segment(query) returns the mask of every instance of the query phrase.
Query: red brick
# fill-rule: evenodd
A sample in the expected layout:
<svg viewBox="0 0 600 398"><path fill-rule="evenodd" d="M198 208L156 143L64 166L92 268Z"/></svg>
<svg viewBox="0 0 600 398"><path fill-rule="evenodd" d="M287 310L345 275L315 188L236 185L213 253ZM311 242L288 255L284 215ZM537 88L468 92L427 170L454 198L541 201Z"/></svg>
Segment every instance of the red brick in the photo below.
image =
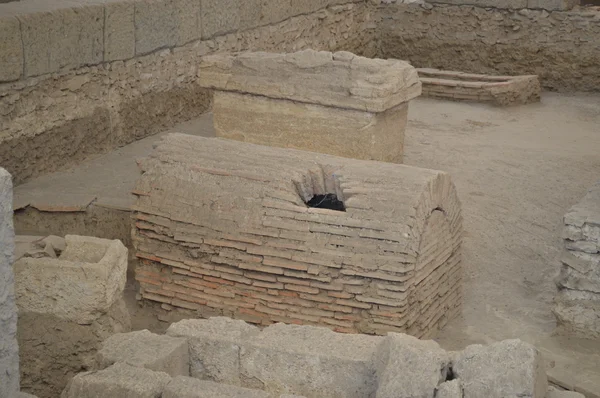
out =
<svg viewBox="0 0 600 398"><path fill-rule="evenodd" d="M153 280L154 279L147 278L140 276L136 276L135 278L138 282L143 283L145 283L160 287L163 284L159 281Z"/></svg>
<svg viewBox="0 0 600 398"><path fill-rule="evenodd" d="M310 286L310 281L297 279L296 279L283 276L277 278L278 281L284 283L291 283L297 285L306 286Z"/></svg>
<svg viewBox="0 0 600 398"><path fill-rule="evenodd" d="M332 284L319 282L312 282L311 281L310 286L325 290L340 291L342 291L344 287L343 285L337 284L336 283Z"/></svg>
<svg viewBox="0 0 600 398"><path fill-rule="evenodd" d="M269 240L271 241L267 241L266 245L272 247L297 251L301 252L309 250L308 249L308 248L305 244L305 242L299 243L285 242L287 241L281 240Z"/></svg>
<svg viewBox="0 0 600 398"><path fill-rule="evenodd" d="M356 334L359 332L354 328L347 328L337 327L333 329L335 332L349 334Z"/></svg>
<svg viewBox="0 0 600 398"><path fill-rule="evenodd" d="M351 314L339 313L336 312L334 316L335 319L345 320L355 322L361 321L364 318L359 315L355 314Z"/></svg>
<svg viewBox="0 0 600 398"><path fill-rule="evenodd" d="M314 302L313 302L299 298L285 297L283 297L283 302L297 307L302 307L311 308L315 306Z"/></svg>
<svg viewBox="0 0 600 398"><path fill-rule="evenodd" d="M181 299L174 299L172 303L173 306L192 310L198 310L202 308L202 305L206 304L204 303L196 303Z"/></svg>
<svg viewBox="0 0 600 398"><path fill-rule="evenodd" d="M240 250L246 250L246 249L248 245L243 243L231 241L215 239L212 239L204 238L204 243L211 246L225 247L234 248Z"/></svg>
<svg viewBox="0 0 600 398"><path fill-rule="evenodd" d="M229 298L235 298L235 293L232 292L227 290L221 289L208 289L208 288L203 291L207 294L214 296Z"/></svg>
<svg viewBox="0 0 600 398"><path fill-rule="evenodd" d="M327 294L332 297L343 299L349 299L355 297L353 296L355 295L344 292L336 292L328 291Z"/></svg>
<svg viewBox="0 0 600 398"><path fill-rule="evenodd" d="M305 286L286 284L284 289L311 294L317 294L319 293L319 289Z"/></svg>
<svg viewBox="0 0 600 398"><path fill-rule="evenodd" d="M141 295L144 297L142 298L147 299L153 301L170 304L172 300L170 297L166 297L155 294L149 293L145 293Z"/></svg>
<svg viewBox="0 0 600 398"><path fill-rule="evenodd" d="M277 293L281 296L292 297L298 297L298 293L294 292L291 292L283 290L284 291L280 291Z"/></svg>
<svg viewBox="0 0 600 398"><path fill-rule="evenodd" d="M326 296L318 295L314 295L300 294L300 297L304 299L309 300L316 302L323 303L331 303L335 300L334 299Z"/></svg>
<svg viewBox="0 0 600 398"><path fill-rule="evenodd" d="M295 278L304 279L308 279L317 281L325 283L327 283L331 282L332 278L328 276L324 275L320 276L314 275L309 274L305 272L290 270L284 270L284 275L287 276Z"/></svg>
<svg viewBox="0 0 600 398"><path fill-rule="evenodd" d="M256 271L261 272L279 275L283 275L283 269L275 267L263 266L265 265L250 263L240 263L239 268L246 270Z"/></svg>
<svg viewBox="0 0 600 398"><path fill-rule="evenodd" d="M241 289L245 290L249 290L261 292L267 293L267 289L265 288L249 285L236 283L235 286Z"/></svg>
<svg viewBox="0 0 600 398"><path fill-rule="evenodd" d="M274 315L285 316L285 311L273 309L262 305L258 305L255 307L256 311L261 312L267 314Z"/></svg>
<svg viewBox="0 0 600 398"><path fill-rule="evenodd" d="M259 280L266 282L272 282L272 283L277 281L276 277L271 275L266 275L262 273L246 271L244 274L247 277L252 279Z"/></svg>
<svg viewBox="0 0 600 398"><path fill-rule="evenodd" d="M291 253L286 251L273 248L258 246L252 246L247 248L247 253L252 254L263 256L268 256L289 259L291 259Z"/></svg>
<svg viewBox="0 0 600 398"><path fill-rule="evenodd" d="M236 262L236 266L230 266L216 265L214 266L214 270L219 272L237 275L243 275L243 271L239 270L239 269Z"/></svg>
<svg viewBox="0 0 600 398"><path fill-rule="evenodd" d="M255 281L251 284L254 286L263 287L269 289L282 289L284 288L284 284L282 283L272 283L259 281Z"/></svg>
<svg viewBox="0 0 600 398"><path fill-rule="evenodd" d="M240 308L238 312L241 314L245 314L257 317L261 319L265 317L265 314L252 309L242 308Z"/></svg>
<svg viewBox="0 0 600 398"><path fill-rule="evenodd" d="M182 300L183 300L189 303L193 303L201 305L205 305L207 304L207 300L203 300L203 299L190 296L188 296L181 294L176 294L176 298ZM175 298L171 304L177 306ZM186 308L188 307L183 307Z"/></svg>
<svg viewBox="0 0 600 398"><path fill-rule="evenodd" d="M353 329L354 329L354 325L352 322L348 322L329 318L321 318L320 321L326 324L344 328Z"/></svg>
<svg viewBox="0 0 600 398"><path fill-rule="evenodd" d="M340 312L348 313L352 313L353 309L351 307L343 306L332 304L319 304L318 307L319 308L324 310Z"/></svg>
<svg viewBox="0 0 600 398"><path fill-rule="evenodd" d="M207 288L215 289L219 287L220 285L216 283L210 282L196 278L190 277L184 280L191 285L196 285L200 288L209 287Z"/></svg>
<svg viewBox="0 0 600 398"><path fill-rule="evenodd" d="M244 277L242 276L224 273L222 273L221 276L222 279L227 279L225 280L233 281L239 283L246 284L250 285L252 282L252 280Z"/></svg>
<svg viewBox="0 0 600 398"><path fill-rule="evenodd" d="M208 281L217 283L223 285L233 285L235 284L231 281L220 278L218 278L210 276L205 276L204 279Z"/></svg>
<svg viewBox="0 0 600 398"><path fill-rule="evenodd" d="M262 245L262 241L260 240L242 236L240 235L233 235L227 234L222 236L222 238L228 241L234 241L239 242L246 243L259 246Z"/></svg>
<svg viewBox="0 0 600 398"><path fill-rule="evenodd" d="M332 318L334 316L334 312L331 311L327 311L315 308L302 308L301 310L300 308L300 312L304 314L309 315L320 317L328 317Z"/></svg>
<svg viewBox="0 0 600 398"><path fill-rule="evenodd" d="M289 315L293 316L292 317L300 319L303 321L308 321L317 324L319 323L320 319L318 316L307 315L307 314L294 313Z"/></svg>
<svg viewBox="0 0 600 398"><path fill-rule="evenodd" d="M340 305L363 309L369 309L373 306L372 305L367 303L350 300L337 299L335 302Z"/></svg>
<svg viewBox="0 0 600 398"><path fill-rule="evenodd" d="M285 259L276 258L270 257L266 257L262 260L264 265L277 267L295 270L300 271L308 271L308 265L304 263L301 263Z"/></svg>
<svg viewBox="0 0 600 398"><path fill-rule="evenodd" d="M160 258L156 256L139 252L137 252L136 255L136 257L145 259L158 262L161 262L161 258Z"/></svg>

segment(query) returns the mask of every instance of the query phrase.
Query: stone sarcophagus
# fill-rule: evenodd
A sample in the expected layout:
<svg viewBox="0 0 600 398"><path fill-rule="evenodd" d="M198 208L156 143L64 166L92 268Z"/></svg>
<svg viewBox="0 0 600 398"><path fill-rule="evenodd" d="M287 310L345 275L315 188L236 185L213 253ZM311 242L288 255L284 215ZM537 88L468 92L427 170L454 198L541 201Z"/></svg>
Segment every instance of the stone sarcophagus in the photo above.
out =
<svg viewBox="0 0 600 398"><path fill-rule="evenodd" d="M177 307L196 311L202 316L220 314L264 325L276 322L327 326L338 331L382 334L388 331L403 331L419 337L427 336L460 311L461 299L461 265L460 252L462 224L460 205L451 177L442 172L388 163L350 159L294 150L261 146L229 140L200 138L181 134L170 134L160 142L151 156L141 161L142 175L134 191L138 197L134 210L133 240L141 264L136 271L143 299L163 303L163 308L173 310Z"/></svg>
<svg viewBox="0 0 600 398"><path fill-rule="evenodd" d="M307 50L290 54L256 53L225 54L205 57L199 65L199 85L215 90L213 110L216 136L264 145L300 149L352 158L402 163L404 135L408 110L408 101L421 94L421 86L416 69L404 61L363 58L347 52L330 52Z"/></svg>

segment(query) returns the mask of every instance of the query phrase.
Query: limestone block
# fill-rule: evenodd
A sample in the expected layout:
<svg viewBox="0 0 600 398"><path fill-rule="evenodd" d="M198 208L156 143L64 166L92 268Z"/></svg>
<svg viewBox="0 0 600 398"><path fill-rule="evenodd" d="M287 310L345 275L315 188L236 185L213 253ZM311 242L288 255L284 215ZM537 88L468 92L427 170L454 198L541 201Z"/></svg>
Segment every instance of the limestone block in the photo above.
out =
<svg viewBox="0 0 600 398"><path fill-rule="evenodd" d="M221 35L235 31L240 28L240 8L238 0L202 0L202 5L200 23L202 32L201 36L203 40L209 39L217 35Z"/></svg>
<svg viewBox="0 0 600 398"><path fill-rule="evenodd" d="M396 163L403 163L404 132L407 121L408 104L401 104L394 108L377 114L349 109L336 108L285 100L277 100L265 97L218 91L214 94L213 117L216 133L219 137L257 144L305 150L358 159L373 160Z"/></svg>
<svg viewBox="0 0 600 398"><path fill-rule="evenodd" d="M135 23L136 55L145 54L162 48L182 45L191 41L200 39L200 0L142 0L135 3Z"/></svg>
<svg viewBox="0 0 600 398"><path fill-rule="evenodd" d="M263 391L259 390L250 389L207 381L188 377L182 377L180 376L173 379L167 386L161 398L272 398L269 394Z"/></svg>
<svg viewBox="0 0 600 398"><path fill-rule="evenodd" d="M128 333L116 334L105 340L97 354L97 362L100 369L104 369L115 363L126 363L130 365L166 373L172 376L189 376L189 363L188 344L186 339L154 334L146 330Z"/></svg>
<svg viewBox="0 0 600 398"><path fill-rule="evenodd" d="M377 361L377 375L378 385L376 398L408 398L412 397L433 398L437 387L446 379L450 358L448 353L440 347L436 342L420 340L404 334L390 333L382 342L378 348Z"/></svg>
<svg viewBox="0 0 600 398"><path fill-rule="evenodd" d="M64 69L72 69L87 65L94 65L103 62L104 16L104 7L99 4L84 5L80 7L72 7L68 4L49 2L42 4L38 2L33 6L38 8L25 8L19 18L21 24L22 42L24 50L24 73L27 77L40 75L54 72Z"/></svg>
<svg viewBox="0 0 600 398"><path fill-rule="evenodd" d="M265 390L278 393L290 392L307 396L330 397L364 397L371 396L377 387L374 375L374 355L381 338L373 336L337 334L326 328L292 325L276 324L266 328L259 334L248 340L241 352L241 362L240 371L244 380L255 380L258 386L263 385Z"/></svg>
<svg viewBox="0 0 600 398"><path fill-rule="evenodd" d="M459 379L455 379L453 380L447 381L439 385L437 388L435 396L437 398L463 398L463 391L461 383Z"/></svg>
<svg viewBox="0 0 600 398"><path fill-rule="evenodd" d="M19 389L19 359L18 346L16 338L17 328L17 308L15 304L14 279L12 266L14 253L14 236L12 202L13 192L11 175L4 169L0 167L0 389L9 396L16 393Z"/></svg>
<svg viewBox="0 0 600 398"><path fill-rule="evenodd" d="M129 59L135 56L135 48L136 44L134 19L135 13L135 6L133 1L120 1L118 2L106 2L105 8L104 45L104 62Z"/></svg>
<svg viewBox="0 0 600 398"><path fill-rule="evenodd" d="M23 74L23 46L21 40L21 34L19 20L15 17L0 17L0 55L0 82L16 80Z"/></svg>
<svg viewBox="0 0 600 398"><path fill-rule="evenodd" d="M106 369L99 371L82 373L77 375L70 381L60 398L91 398L100 397L123 398L160 398L162 393L167 385L171 381L171 377L167 374L162 372L156 372L146 369L132 366L122 363L117 363Z"/></svg>
<svg viewBox="0 0 600 398"><path fill-rule="evenodd" d="M557 333L591 339L600 339L600 295L592 292L581 291L562 288L554 299L555 304L553 312L557 320Z"/></svg>
<svg viewBox="0 0 600 398"><path fill-rule="evenodd" d="M541 398L545 397L548 387L547 379L541 355L534 346L519 340L507 340L486 346L472 345L459 353L453 362L453 375L461 379L464 391L464 398L471 398L486 397L491 398L524 397Z"/></svg>
<svg viewBox="0 0 600 398"><path fill-rule="evenodd" d="M324 51L306 50L294 53L283 54L256 52L258 53L221 54L204 57L199 66L199 85L221 91L232 91L278 99L284 99L306 103L372 112L382 112L408 101L421 94L421 86L416 69L406 62L392 59L385 60L364 58L348 52L333 53Z"/></svg>
<svg viewBox="0 0 600 398"><path fill-rule="evenodd" d="M128 251L120 241L70 235L66 235L66 248L58 258L22 258L14 264L16 284L17 305L21 311L49 314L55 315L60 318L83 324L88 324L107 312L114 302L121 297L126 281Z"/></svg>
<svg viewBox="0 0 600 398"><path fill-rule="evenodd" d="M239 376L240 370L240 354L241 346L246 339L259 333L259 329L242 321L221 317L217 317L206 320L184 320L173 324L168 328L166 335L174 337L186 337L189 343L190 375L196 378L235 385L240 383Z"/></svg>

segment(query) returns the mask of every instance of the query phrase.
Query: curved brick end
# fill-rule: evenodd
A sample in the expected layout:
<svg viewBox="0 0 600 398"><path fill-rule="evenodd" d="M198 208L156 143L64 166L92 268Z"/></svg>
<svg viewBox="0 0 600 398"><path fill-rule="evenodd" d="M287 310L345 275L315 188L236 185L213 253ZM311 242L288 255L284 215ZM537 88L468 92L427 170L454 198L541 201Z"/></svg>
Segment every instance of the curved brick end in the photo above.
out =
<svg viewBox="0 0 600 398"><path fill-rule="evenodd" d="M266 147L232 141L171 134L158 144L152 156L141 163L143 173L137 184L133 234L137 255L142 261L136 272L143 298L167 304L165 308L179 307L198 311L202 314L221 314L260 324L279 322L327 326L338 331L383 334L388 331L408 332L421 337L441 326L460 310L460 259L461 225L460 204L450 177L442 172L386 163L348 159L307 152ZM345 211L307 207L307 201L327 196L343 201Z"/></svg>

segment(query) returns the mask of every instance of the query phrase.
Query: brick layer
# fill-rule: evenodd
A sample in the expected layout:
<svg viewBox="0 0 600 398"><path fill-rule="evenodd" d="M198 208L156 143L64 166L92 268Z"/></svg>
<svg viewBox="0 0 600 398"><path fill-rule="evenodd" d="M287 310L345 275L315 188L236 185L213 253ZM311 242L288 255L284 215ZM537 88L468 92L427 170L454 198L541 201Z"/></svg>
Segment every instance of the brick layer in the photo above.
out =
<svg viewBox="0 0 600 398"><path fill-rule="evenodd" d="M144 299L204 313L217 313L263 325L279 322L326 326L337 331L383 334L388 331L407 332L420 337L430 334L460 310L460 261L461 222L460 207L452 182L445 173L383 163L353 160L305 152L264 147L224 140L200 138L175 134L163 139L151 157L142 162L143 174L136 187L137 200L133 233L134 245L141 262L135 273ZM339 192L346 205L347 212L308 208L302 200L325 191Z"/></svg>

